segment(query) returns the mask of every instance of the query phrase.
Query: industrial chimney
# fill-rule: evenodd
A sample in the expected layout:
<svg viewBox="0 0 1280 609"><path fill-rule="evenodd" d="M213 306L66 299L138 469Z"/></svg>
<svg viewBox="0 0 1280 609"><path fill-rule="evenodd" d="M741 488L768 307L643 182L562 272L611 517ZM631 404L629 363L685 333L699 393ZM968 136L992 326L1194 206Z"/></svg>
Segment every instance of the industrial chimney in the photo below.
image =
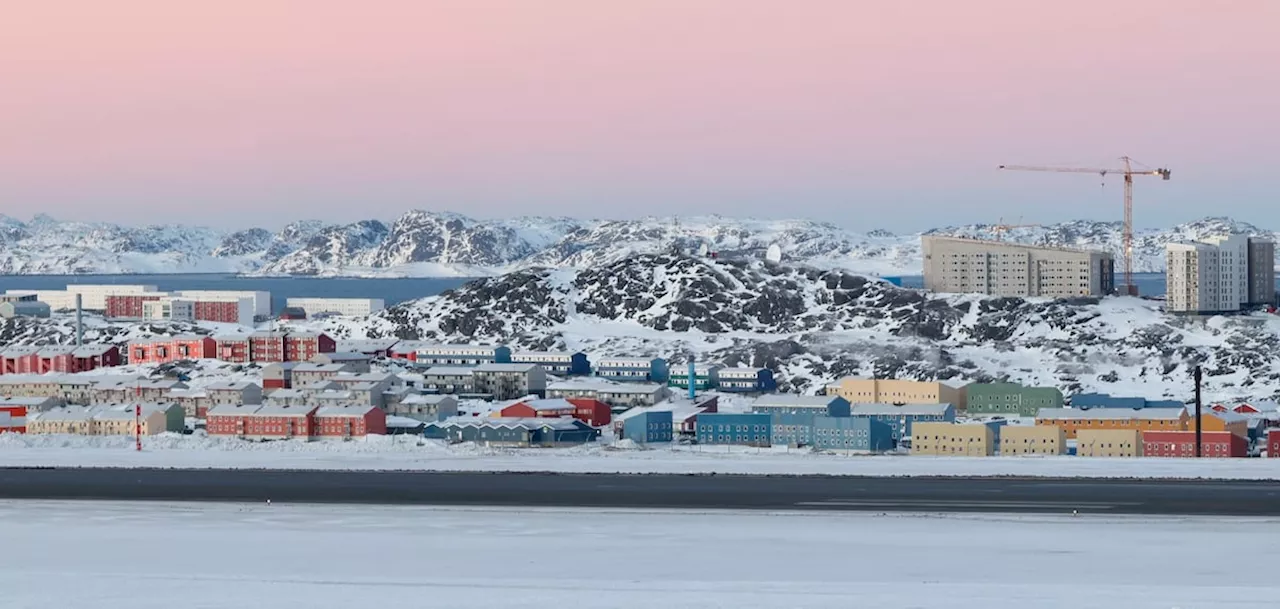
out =
<svg viewBox="0 0 1280 609"><path fill-rule="evenodd" d="M696 372L695 359L692 352L689 357L688 368L688 395L690 400L693 401L696 399Z"/></svg>
<svg viewBox="0 0 1280 609"><path fill-rule="evenodd" d="M83 330L82 307L82 295L76 292L75 299L76 315L75 319L76 327L76 347L83 347Z"/></svg>

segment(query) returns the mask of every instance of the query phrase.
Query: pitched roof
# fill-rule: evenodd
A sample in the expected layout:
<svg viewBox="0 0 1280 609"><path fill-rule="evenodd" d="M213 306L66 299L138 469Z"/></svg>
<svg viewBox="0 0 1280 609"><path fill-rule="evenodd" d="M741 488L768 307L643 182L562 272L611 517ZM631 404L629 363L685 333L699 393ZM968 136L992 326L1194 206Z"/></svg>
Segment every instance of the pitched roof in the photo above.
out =
<svg viewBox="0 0 1280 609"><path fill-rule="evenodd" d="M348 403L344 404L325 405L319 408L316 412L316 417L325 416L341 416L362 417L372 411L379 410L378 406Z"/></svg>
<svg viewBox="0 0 1280 609"><path fill-rule="evenodd" d="M549 411L576 410L577 407L573 404L562 398L553 398L551 399L539 399L520 402L522 404L536 411L542 412Z"/></svg>
<svg viewBox="0 0 1280 609"><path fill-rule="evenodd" d="M582 428L575 423L576 419L566 418L525 418L503 417L480 417L461 416L457 417L451 417L433 425L440 427L456 426L477 427L493 427L535 429L549 428L559 430L569 430Z"/></svg>
<svg viewBox="0 0 1280 609"><path fill-rule="evenodd" d="M212 383L206 386L206 391L243 391L253 387L258 387L256 383L245 380L236 381L232 380L225 380Z"/></svg>

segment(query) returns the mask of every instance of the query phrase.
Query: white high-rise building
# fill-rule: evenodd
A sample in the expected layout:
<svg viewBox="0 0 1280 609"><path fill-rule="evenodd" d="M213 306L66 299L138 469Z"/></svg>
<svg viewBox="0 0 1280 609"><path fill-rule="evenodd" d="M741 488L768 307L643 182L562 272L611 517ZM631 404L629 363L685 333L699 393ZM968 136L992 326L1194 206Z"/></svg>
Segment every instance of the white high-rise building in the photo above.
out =
<svg viewBox="0 0 1280 609"><path fill-rule="evenodd" d="M1251 302L1250 238L1244 235L1231 235L1211 238L1201 243L1171 243L1166 246L1166 311L1179 313L1209 314L1239 311Z"/></svg>

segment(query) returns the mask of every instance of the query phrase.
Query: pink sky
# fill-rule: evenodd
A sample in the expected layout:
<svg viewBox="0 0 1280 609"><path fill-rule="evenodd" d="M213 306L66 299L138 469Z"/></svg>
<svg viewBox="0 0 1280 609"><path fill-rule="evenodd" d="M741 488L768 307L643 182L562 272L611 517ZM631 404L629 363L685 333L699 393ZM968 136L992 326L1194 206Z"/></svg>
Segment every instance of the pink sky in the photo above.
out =
<svg viewBox="0 0 1280 609"><path fill-rule="evenodd" d="M1098 165L1124 154L1175 170L1172 182L1139 184L1136 217L1141 225L1161 225L1214 213L1279 227L1280 159L1280 1L1048 1L686 0L369 0L71 1L14 2L0 24L0 212L23 218L42 211L61 218L273 226L301 216L330 219L391 218L408 208L449 209L484 217L522 213L620 217L669 213L812 217L856 228L910 229L1023 215L1026 222L1119 217L1119 183L1103 192L1091 177L999 173L998 163Z"/></svg>

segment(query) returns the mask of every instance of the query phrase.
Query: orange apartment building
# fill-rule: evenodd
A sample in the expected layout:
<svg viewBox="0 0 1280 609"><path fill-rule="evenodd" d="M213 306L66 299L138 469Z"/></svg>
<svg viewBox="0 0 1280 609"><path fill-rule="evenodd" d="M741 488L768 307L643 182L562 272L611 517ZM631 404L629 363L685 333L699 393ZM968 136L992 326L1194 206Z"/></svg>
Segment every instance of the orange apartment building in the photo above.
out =
<svg viewBox="0 0 1280 609"><path fill-rule="evenodd" d="M1117 408L1101 408L1081 409L1063 408L1041 409L1036 418L1036 425L1053 425L1062 428L1068 439L1076 439L1079 430L1135 430L1140 432L1149 431L1187 431L1190 420L1185 408L1156 408L1139 409Z"/></svg>

